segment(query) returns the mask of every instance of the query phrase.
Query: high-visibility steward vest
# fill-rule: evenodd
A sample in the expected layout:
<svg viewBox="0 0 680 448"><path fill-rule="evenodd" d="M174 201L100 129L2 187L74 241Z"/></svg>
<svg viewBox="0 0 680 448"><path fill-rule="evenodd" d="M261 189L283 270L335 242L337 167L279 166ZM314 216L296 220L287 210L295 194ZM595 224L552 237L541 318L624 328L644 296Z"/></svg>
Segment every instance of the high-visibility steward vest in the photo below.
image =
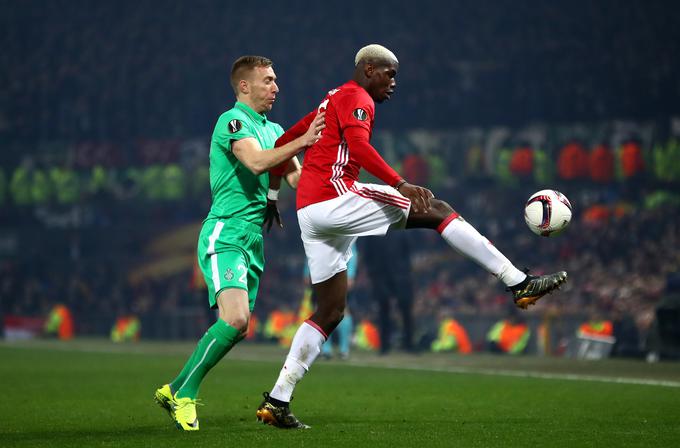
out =
<svg viewBox="0 0 680 448"><path fill-rule="evenodd" d="M613 335L613 323L608 320L597 320L585 322L579 326L577 333L579 337L586 337L590 336L601 337L603 336L610 337Z"/></svg>
<svg viewBox="0 0 680 448"><path fill-rule="evenodd" d="M442 320L439 327L438 338L432 342L431 347L432 351L436 352L447 351L457 351L460 353L466 354L471 353L472 347L467 332L455 319L449 318Z"/></svg>
<svg viewBox="0 0 680 448"><path fill-rule="evenodd" d="M138 318L133 315L128 316L124 316L117 319L111 331L111 338L113 342L138 341L141 330L141 324Z"/></svg>
<svg viewBox="0 0 680 448"><path fill-rule="evenodd" d="M296 321L297 317L295 313L290 311L275 310L271 312L265 325L264 332L265 337L270 338L276 338L282 346L290 345L289 344L292 339L291 330L293 335L296 330Z"/></svg>
<svg viewBox="0 0 680 448"><path fill-rule="evenodd" d="M362 320L357 326L355 332L355 336L354 336L357 347L366 350L376 351L380 349L381 344L379 332L376 326L371 322L367 320Z"/></svg>
<svg viewBox="0 0 680 448"><path fill-rule="evenodd" d="M70 312L66 306L59 304L54 306L48 315L44 328L46 333L51 334L56 334L60 340L68 340L73 338L74 332L73 320Z"/></svg>
<svg viewBox="0 0 680 448"><path fill-rule="evenodd" d="M530 335L530 330L528 326L522 323L514 324L507 320L501 320L493 326L487 335L487 340L496 343L499 348L504 352L510 354L516 354L520 353L526 348Z"/></svg>

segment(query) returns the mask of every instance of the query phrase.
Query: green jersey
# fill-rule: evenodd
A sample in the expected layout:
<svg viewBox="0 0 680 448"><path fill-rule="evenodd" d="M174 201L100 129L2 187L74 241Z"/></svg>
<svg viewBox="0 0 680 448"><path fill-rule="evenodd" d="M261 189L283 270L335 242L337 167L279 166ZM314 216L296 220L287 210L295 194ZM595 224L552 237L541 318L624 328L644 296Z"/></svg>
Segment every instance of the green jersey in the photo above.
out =
<svg viewBox="0 0 680 448"><path fill-rule="evenodd" d="M266 197L269 186L269 176L265 173L261 175L255 175L235 157L232 151L232 143L241 139L251 137L258 141L262 149L273 149L276 139L284 132L281 126L268 120L264 114L259 114L244 103L236 102L233 108L224 113L219 117L212 136L210 151L210 181L212 196L212 207L206 219L236 218L250 222L259 226L263 224L266 205Z"/></svg>

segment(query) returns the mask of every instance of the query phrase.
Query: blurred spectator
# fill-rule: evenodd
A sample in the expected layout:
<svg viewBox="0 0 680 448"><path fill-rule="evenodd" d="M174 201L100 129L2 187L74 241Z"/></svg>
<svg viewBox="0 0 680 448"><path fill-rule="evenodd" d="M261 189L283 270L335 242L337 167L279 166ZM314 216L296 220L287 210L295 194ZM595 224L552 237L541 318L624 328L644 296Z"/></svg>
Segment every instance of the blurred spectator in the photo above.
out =
<svg viewBox="0 0 680 448"><path fill-rule="evenodd" d="M603 184L610 183L614 177L614 156L610 148L605 144L598 144L593 149L589 157L590 177L594 182Z"/></svg>
<svg viewBox="0 0 680 448"><path fill-rule="evenodd" d="M588 155L582 144L578 142L570 142L563 147L559 154L558 163L558 173L561 179L571 181L585 178L588 174Z"/></svg>
<svg viewBox="0 0 680 448"><path fill-rule="evenodd" d="M388 353L392 348L392 340L394 332L393 321L392 301L396 301L398 312L401 320L400 343L400 349L408 351L413 351L413 317L412 313L413 293L411 274L411 250L408 235L404 232L390 232L387 237L366 237L362 239L363 246L361 250L370 281L373 299L378 303L378 319L381 345L380 349L381 353Z"/></svg>

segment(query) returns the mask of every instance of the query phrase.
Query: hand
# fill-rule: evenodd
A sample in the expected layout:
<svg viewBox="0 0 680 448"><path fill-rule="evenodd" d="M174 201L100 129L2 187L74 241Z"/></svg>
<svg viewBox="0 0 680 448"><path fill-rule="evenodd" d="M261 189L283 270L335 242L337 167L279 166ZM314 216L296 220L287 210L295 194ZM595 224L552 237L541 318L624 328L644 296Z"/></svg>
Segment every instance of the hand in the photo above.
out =
<svg viewBox="0 0 680 448"><path fill-rule="evenodd" d="M417 213L428 213L431 207L431 199L435 197L429 189L405 182L398 187L398 190L402 195L411 200L412 210Z"/></svg>
<svg viewBox="0 0 680 448"><path fill-rule="evenodd" d="M275 219L279 229L284 227L281 219L279 209L278 211L277 201L272 200L268 199L266 208L265 213L265 218L263 224L263 228L266 226L267 233L269 233Z"/></svg>
<svg viewBox="0 0 680 448"><path fill-rule="evenodd" d="M309 127L306 133L301 137L303 142L303 146L310 146L317 142L321 137L321 132L325 127L325 111L317 113L317 114L312 122Z"/></svg>

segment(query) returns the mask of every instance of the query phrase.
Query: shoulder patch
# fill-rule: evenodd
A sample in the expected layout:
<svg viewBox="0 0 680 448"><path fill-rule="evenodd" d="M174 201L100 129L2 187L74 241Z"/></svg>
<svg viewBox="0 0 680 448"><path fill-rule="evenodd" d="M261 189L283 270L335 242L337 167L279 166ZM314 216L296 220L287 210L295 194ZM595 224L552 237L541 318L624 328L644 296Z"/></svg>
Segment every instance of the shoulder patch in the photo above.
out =
<svg viewBox="0 0 680 448"><path fill-rule="evenodd" d="M228 124L229 132L234 133L238 132L242 128L242 124L240 120L236 119L232 119Z"/></svg>
<svg viewBox="0 0 680 448"><path fill-rule="evenodd" d="M368 117L368 116L367 112L363 109L362 108L358 108L353 111L353 116L357 119L361 121L365 121Z"/></svg>

